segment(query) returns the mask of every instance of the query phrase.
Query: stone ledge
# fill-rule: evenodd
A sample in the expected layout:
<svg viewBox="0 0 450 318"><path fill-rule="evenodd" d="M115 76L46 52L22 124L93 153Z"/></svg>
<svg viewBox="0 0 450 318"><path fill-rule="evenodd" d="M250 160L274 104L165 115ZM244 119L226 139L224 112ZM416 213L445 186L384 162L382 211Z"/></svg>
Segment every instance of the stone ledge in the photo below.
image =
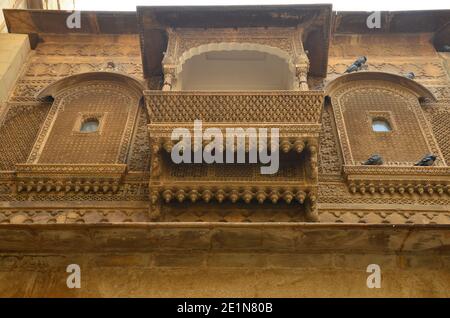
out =
<svg viewBox="0 0 450 318"><path fill-rule="evenodd" d="M269 251L302 253L331 252L398 253L414 251L437 251L449 254L450 238L450 226L433 224L424 225L344 224L274 223L208 223L137 223L115 224L110 223L100 224L55 224L51 225L29 224L0 224L0 252L90 252L184 251L251 252Z"/></svg>

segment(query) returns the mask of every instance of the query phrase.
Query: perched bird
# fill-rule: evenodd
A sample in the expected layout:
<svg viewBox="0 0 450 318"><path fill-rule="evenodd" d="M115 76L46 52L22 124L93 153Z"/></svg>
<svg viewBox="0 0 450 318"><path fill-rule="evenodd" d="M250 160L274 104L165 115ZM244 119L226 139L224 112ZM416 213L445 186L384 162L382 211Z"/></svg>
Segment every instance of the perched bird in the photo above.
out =
<svg viewBox="0 0 450 318"><path fill-rule="evenodd" d="M445 45L442 47L442 51L445 52L450 52L450 45Z"/></svg>
<svg viewBox="0 0 450 318"><path fill-rule="evenodd" d="M362 56L360 57L348 67L345 73L350 73L355 72L361 70L367 61L367 57L366 56Z"/></svg>
<svg viewBox="0 0 450 318"><path fill-rule="evenodd" d="M405 77L409 79L414 80L415 78L415 74L412 72L410 72L406 74Z"/></svg>
<svg viewBox="0 0 450 318"><path fill-rule="evenodd" d="M353 64L351 65L350 65L347 69L345 73L350 73L358 71L360 69L357 65Z"/></svg>
<svg viewBox="0 0 450 318"><path fill-rule="evenodd" d="M433 166L437 158L437 156L430 154L427 155L417 163L416 162L415 166Z"/></svg>
<svg viewBox="0 0 450 318"><path fill-rule="evenodd" d="M366 63L367 62L367 58L366 56L362 56L358 58L353 64L358 65L356 66L360 67Z"/></svg>
<svg viewBox="0 0 450 318"><path fill-rule="evenodd" d="M363 165L381 165L383 164L383 160L381 156L377 154L373 154L368 160L363 163Z"/></svg>

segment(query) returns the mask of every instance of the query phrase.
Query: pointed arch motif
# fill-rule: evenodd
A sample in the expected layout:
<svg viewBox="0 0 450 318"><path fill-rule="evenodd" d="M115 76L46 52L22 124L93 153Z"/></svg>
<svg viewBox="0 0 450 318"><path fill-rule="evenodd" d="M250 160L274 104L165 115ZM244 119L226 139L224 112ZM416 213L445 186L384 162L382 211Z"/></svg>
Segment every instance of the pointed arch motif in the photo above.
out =
<svg viewBox="0 0 450 318"><path fill-rule="evenodd" d="M363 71L363 72L352 73L343 75L333 80L326 85L325 90L325 96L331 96L338 89L343 85L350 82L365 81L380 81L389 82L395 85L398 85L408 90L414 94L419 100L429 99L434 102L437 100L433 93L424 86L417 82L408 78L395 74L390 73L380 72Z"/></svg>
<svg viewBox="0 0 450 318"><path fill-rule="evenodd" d="M40 100L44 100L50 97L54 98L66 89L85 82L94 81L107 81L122 84L129 87L132 91L142 97L145 87L143 83L137 79L128 75L120 73L106 72L89 72L87 73L82 73L65 77L49 85L42 90L36 95L36 99Z"/></svg>

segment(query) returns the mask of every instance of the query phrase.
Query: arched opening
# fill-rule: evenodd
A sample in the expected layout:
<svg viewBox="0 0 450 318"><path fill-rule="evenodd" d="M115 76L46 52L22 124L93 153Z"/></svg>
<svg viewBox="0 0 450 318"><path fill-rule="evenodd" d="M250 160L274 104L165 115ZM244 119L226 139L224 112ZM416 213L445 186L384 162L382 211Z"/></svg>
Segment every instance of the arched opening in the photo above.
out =
<svg viewBox="0 0 450 318"><path fill-rule="evenodd" d="M209 45L203 48L196 48L194 51L184 54L181 59L181 63L177 70L177 82L174 88L175 90L206 91L250 91L273 90L289 90L293 89L295 76L294 68L287 54L279 49L269 48L259 45L232 43L234 44L218 44L214 46Z"/></svg>

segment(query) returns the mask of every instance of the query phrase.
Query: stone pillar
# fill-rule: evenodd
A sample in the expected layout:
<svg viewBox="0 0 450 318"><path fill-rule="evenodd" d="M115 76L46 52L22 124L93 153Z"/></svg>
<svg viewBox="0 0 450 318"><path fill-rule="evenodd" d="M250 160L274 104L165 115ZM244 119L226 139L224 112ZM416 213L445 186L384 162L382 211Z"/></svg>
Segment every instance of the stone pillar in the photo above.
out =
<svg viewBox="0 0 450 318"><path fill-rule="evenodd" d="M175 70L172 68L165 68L164 71L164 81L162 89L164 91L171 91L174 83L175 81Z"/></svg>

